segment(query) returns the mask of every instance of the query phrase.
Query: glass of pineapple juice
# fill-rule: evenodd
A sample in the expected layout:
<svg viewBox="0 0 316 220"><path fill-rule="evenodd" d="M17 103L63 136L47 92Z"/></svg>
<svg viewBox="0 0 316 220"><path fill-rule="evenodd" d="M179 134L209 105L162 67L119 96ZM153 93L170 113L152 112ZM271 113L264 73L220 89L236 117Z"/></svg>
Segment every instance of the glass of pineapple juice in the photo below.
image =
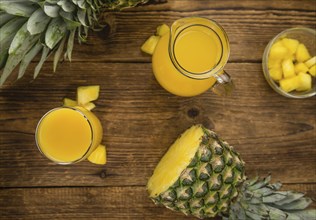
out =
<svg viewBox="0 0 316 220"><path fill-rule="evenodd" d="M175 95L187 97L199 95L211 88L213 92L223 95L229 94L232 90L234 86L230 77L223 69L228 60L230 51L228 36L222 27L216 22L207 18L197 17L186 17L175 21L172 25L170 33L165 34L159 39L152 58L152 66L155 77L161 86L169 92Z"/></svg>
<svg viewBox="0 0 316 220"><path fill-rule="evenodd" d="M101 142L103 131L102 126L98 118L90 111L81 107L57 107L47 112L40 120L37 126L35 136L37 147L42 154L55 163L65 165L79 162L87 158Z"/></svg>

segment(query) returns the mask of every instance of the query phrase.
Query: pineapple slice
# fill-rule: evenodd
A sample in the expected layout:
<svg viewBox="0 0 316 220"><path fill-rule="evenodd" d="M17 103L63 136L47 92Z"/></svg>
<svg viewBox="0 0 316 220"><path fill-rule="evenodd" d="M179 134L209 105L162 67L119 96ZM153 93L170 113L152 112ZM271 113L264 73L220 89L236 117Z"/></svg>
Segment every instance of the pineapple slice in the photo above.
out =
<svg viewBox="0 0 316 220"><path fill-rule="evenodd" d="M269 58L274 59L282 59L289 55L289 50L283 45L281 41L277 41L279 42L274 43L271 48L271 50L270 48Z"/></svg>
<svg viewBox="0 0 316 220"><path fill-rule="evenodd" d="M280 87L283 91L288 92L290 92L298 88L299 86L299 81L297 77L299 76L293 76L295 77L286 78L279 81Z"/></svg>
<svg viewBox="0 0 316 220"><path fill-rule="evenodd" d="M299 44L296 52L296 60L299 62L304 62L311 58L311 57L305 45L303 44Z"/></svg>
<svg viewBox="0 0 316 220"><path fill-rule="evenodd" d="M285 59L282 63L282 69L284 78L287 78L295 76L295 70L294 65L291 59L289 58L287 59Z"/></svg>
<svg viewBox="0 0 316 220"><path fill-rule="evenodd" d="M106 164L106 147L104 145L100 145L89 155L88 160L89 161L92 163L100 165L102 165Z"/></svg>
<svg viewBox="0 0 316 220"><path fill-rule="evenodd" d="M269 73L271 78L275 81L278 81L282 79L282 74L283 76L282 69L280 68L271 68L273 69L269 69Z"/></svg>
<svg viewBox="0 0 316 220"><path fill-rule="evenodd" d="M67 107L73 107L78 105L77 101L67 98L64 98L63 101L63 105Z"/></svg>
<svg viewBox="0 0 316 220"><path fill-rule="evenodd" d="M315 65L316 63L316 56L313 57L309 59L309 60L305 62L305 65L309 68Z"/></svg>
<svg viewBox="0 0 316 220"><path fill-rule="evenodd" d="M94 86L81 86L77 88L77 100L79 105L83 106L92 101L96 100L99 96L99 94L100 86L96 85Z"/></svg>
<svg viewBox="0 0 316 220"><path fill-rule="evenodd" d="M299 78L297 79L298 81L298 88L297 86L296 91L306 91L311 89L312 87L312 80L311 75L301 72L303 73L299 73L296 78Z"/></svg>
<svg viewBox="0 0 316 220"><path fill-rule="evenodd" d="M316 77L316 65L315 65L311 67L308 72L311 74L309 75L313 75L311 76Z"/></svg>
<svg viewBox="0 0 316 220"><path fill-rule="evenodd" d="M83 107L88 110L90 111L96 107L96 105L92 102L88 102L90 103L85 104Z"/></svg>
<svg viewBox="0 0 316 220"><path fill-rule="evenodd" d="M295 68L295 73L297 73L297 74L301 72L304 72L305 73L309 70L307 66L303 63L297 63L296 65L295 63L294 70Z"/></svg>
<svg viewBox="0 0 316 220"><path fill-rule="evenodd" d="M161 25L157 27L156 35L161 36L162 36L167 33L170 32L170 27L168 25L164 24Z"/></svg>
<svg viewBox="0 0 316 220"><path fill-rule="evenodd" d="M299 41L294 39L287 38L283 38L282 41L283 45L292 53L290 54L294 54L296 51L299 44Z"/></svg>
<svg viewBox="0 0 316 220"><path fill-rule="evenodd" d="M151 55L153 54L157 44L160 38L160 36L157 36L153 35L149 37L141 47L141 50L146 53Z"/></svg>

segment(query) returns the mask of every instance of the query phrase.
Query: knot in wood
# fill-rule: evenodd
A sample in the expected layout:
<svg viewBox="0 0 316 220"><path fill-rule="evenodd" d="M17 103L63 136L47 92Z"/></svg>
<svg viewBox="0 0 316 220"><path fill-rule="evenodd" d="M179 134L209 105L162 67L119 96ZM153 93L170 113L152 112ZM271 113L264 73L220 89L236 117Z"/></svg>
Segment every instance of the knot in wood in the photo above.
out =
<svg viewBox="0 0 316 220"><path fill-rule="evenodd" d="M187 111L187 115L191 118L196 118L199 114L200 112L198 108L194 107L192 108Z"/></svg>

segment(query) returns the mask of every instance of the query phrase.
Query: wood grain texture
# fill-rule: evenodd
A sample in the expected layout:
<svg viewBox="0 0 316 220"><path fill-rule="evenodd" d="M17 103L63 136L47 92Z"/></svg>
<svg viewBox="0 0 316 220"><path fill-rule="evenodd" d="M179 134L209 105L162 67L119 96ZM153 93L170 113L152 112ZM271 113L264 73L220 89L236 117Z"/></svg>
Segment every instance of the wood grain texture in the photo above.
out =
<svg viewBox="0 0 316 220"><path fill-rule="evenodd" d="M170 95L160 87L153 77L150 64L124 64L92 63L86 66L67 64L56 75L44 74L24 89L26 79L3 91L0 99L1 125L0 132L3 140L0 145L2 158L0 162L1 186L21 187L30 186L55 186L96 185L100 186L145 185L148 178L159 159L180 133L193 124L202 123L217 132L240 152L247 165L247 172L252 175L258 174L265 175L271 172L274 177L286 183L314 182L316 178L314 160L316 156L315 141L315 119L314 110L315 98L307 100L298 100L285 98L275 93L264 80L260 64L227 64L227 70L235 80L236 90L232 97L219 97L209 92L195 98L183 98ZM100 98L96 103L95 113L100 119L104 128L104 141L108 150L108 164L106 168L107 178L99 178L105 168L93 165L86 162L70 166L53 165L40 155L35 145L34 134L37 122L46 111L60 105L63 97L75 98L76 86L86 84L101 84ZM90 74L85 77L80 74L83 70ZM196 111L196 115L191 116L190 111Z"/></svg>
<svg viewBox="0 0 316 220"><path fill-rule="evenodd" d="M2 219L93 219L144 219L148 220L155 219L178 220L193 220L197 218L187 217L181 214L162 207L156 207L148 197L145 187L136 187L91 187L69 188L40 188L8 189L0 190L0 211ZM300 185L299 183L294 185L284 185L284 190L306 191L315 198L315 186L308 184ZM221 218L212 218L218 220Z"/></svg>
<svg viewBox="0 0 316 220"><path fill-rule="evenodd" d="M193 219L153 205L147 196L145 186L156 164L178 135L193 124L201 123L214 130L224 139L234 146L246 163L246 171L249 178L256 175L265 176L271 172L273 181L285 182L284 189L306 192L309 197L316 198L316 122L315 117L316 97L301 100L285 98L275 93L264 79L261 66L261 57L266 45L272 37L286 28L298 26L316 28L316 3L312 0L244 1L169 0L168 3L147 5L118 12L109 12L104 14L103 21L110 20L113 29L91 34L88 43L83 45L76 45L72 63L66 62L60 65L56 74L52 73L52 63L48 60L36 81L31 79L35 63L31 65L23 79L13 83L15 76L11 76L11 83L6 84L0 91L0 219L176 219ZM173 96L161 88L153 76L149 57L139 50L140 46L149 35L153 34L156 26L162 23L170 24L178 18L187 16L204 16L215 20L222 24L229 36L231 44L231 54L229 62L225 68L232 76L237 88L231 97L219 97L209 92L193 98L184 98ZM104 166L96 166L85 161L71 166L59 166L50 162L39 153L35 145L34 134L37 123L41 116L50 109L61 105L63 97L74 98L77 86L97 84L101 86L100 98L96 103L97 107L94 111L101 121L104 128L103 143L107 145L108 163Z"/></svg>
<svg viewBox="0 0 316 220"><path fill-rule="evenodd" d="M112 25L112 30L91 34L89 42L86 45L78 46L73 56L75 60L86 61L95 60L112 62L127 62L131 61L144 62L149 62L150 58L142 53L139 48L142 44L150 35L154 34L157 26L163 23L170 24L178 18L189 16L201 16L216 20L223 26L227 33L230 41L231 49L230 62L260 62L265 47L268 43L275 35L288 28L302 26L316 28L316 24L315 13L316 7L311 0L303 1L232 1L194 0L194 4L191 0L173 0L165 4L151 5L126 10L122 12L109 12L104 14L103 21L109 21Z"/></svg>

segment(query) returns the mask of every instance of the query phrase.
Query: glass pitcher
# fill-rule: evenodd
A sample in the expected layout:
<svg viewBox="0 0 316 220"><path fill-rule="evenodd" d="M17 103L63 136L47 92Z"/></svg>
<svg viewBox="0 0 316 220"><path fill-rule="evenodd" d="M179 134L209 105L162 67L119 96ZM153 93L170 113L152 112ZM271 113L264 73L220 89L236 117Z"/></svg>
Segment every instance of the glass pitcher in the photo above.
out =
<svg viewBox="0 0 316 220"><path fill-rule="evenodd" d="M161 37L157 45L152 58L153 71L156 79L163 88L175 95L187 97L198 95L210 89L217 94L224 95L230 94L234 87L231 78L223 69L228 60L230 51L229 43L227 35L222 27L214 21L209 19L198 17L188 17L177 20L172 24L170 32Z"/></svg>

